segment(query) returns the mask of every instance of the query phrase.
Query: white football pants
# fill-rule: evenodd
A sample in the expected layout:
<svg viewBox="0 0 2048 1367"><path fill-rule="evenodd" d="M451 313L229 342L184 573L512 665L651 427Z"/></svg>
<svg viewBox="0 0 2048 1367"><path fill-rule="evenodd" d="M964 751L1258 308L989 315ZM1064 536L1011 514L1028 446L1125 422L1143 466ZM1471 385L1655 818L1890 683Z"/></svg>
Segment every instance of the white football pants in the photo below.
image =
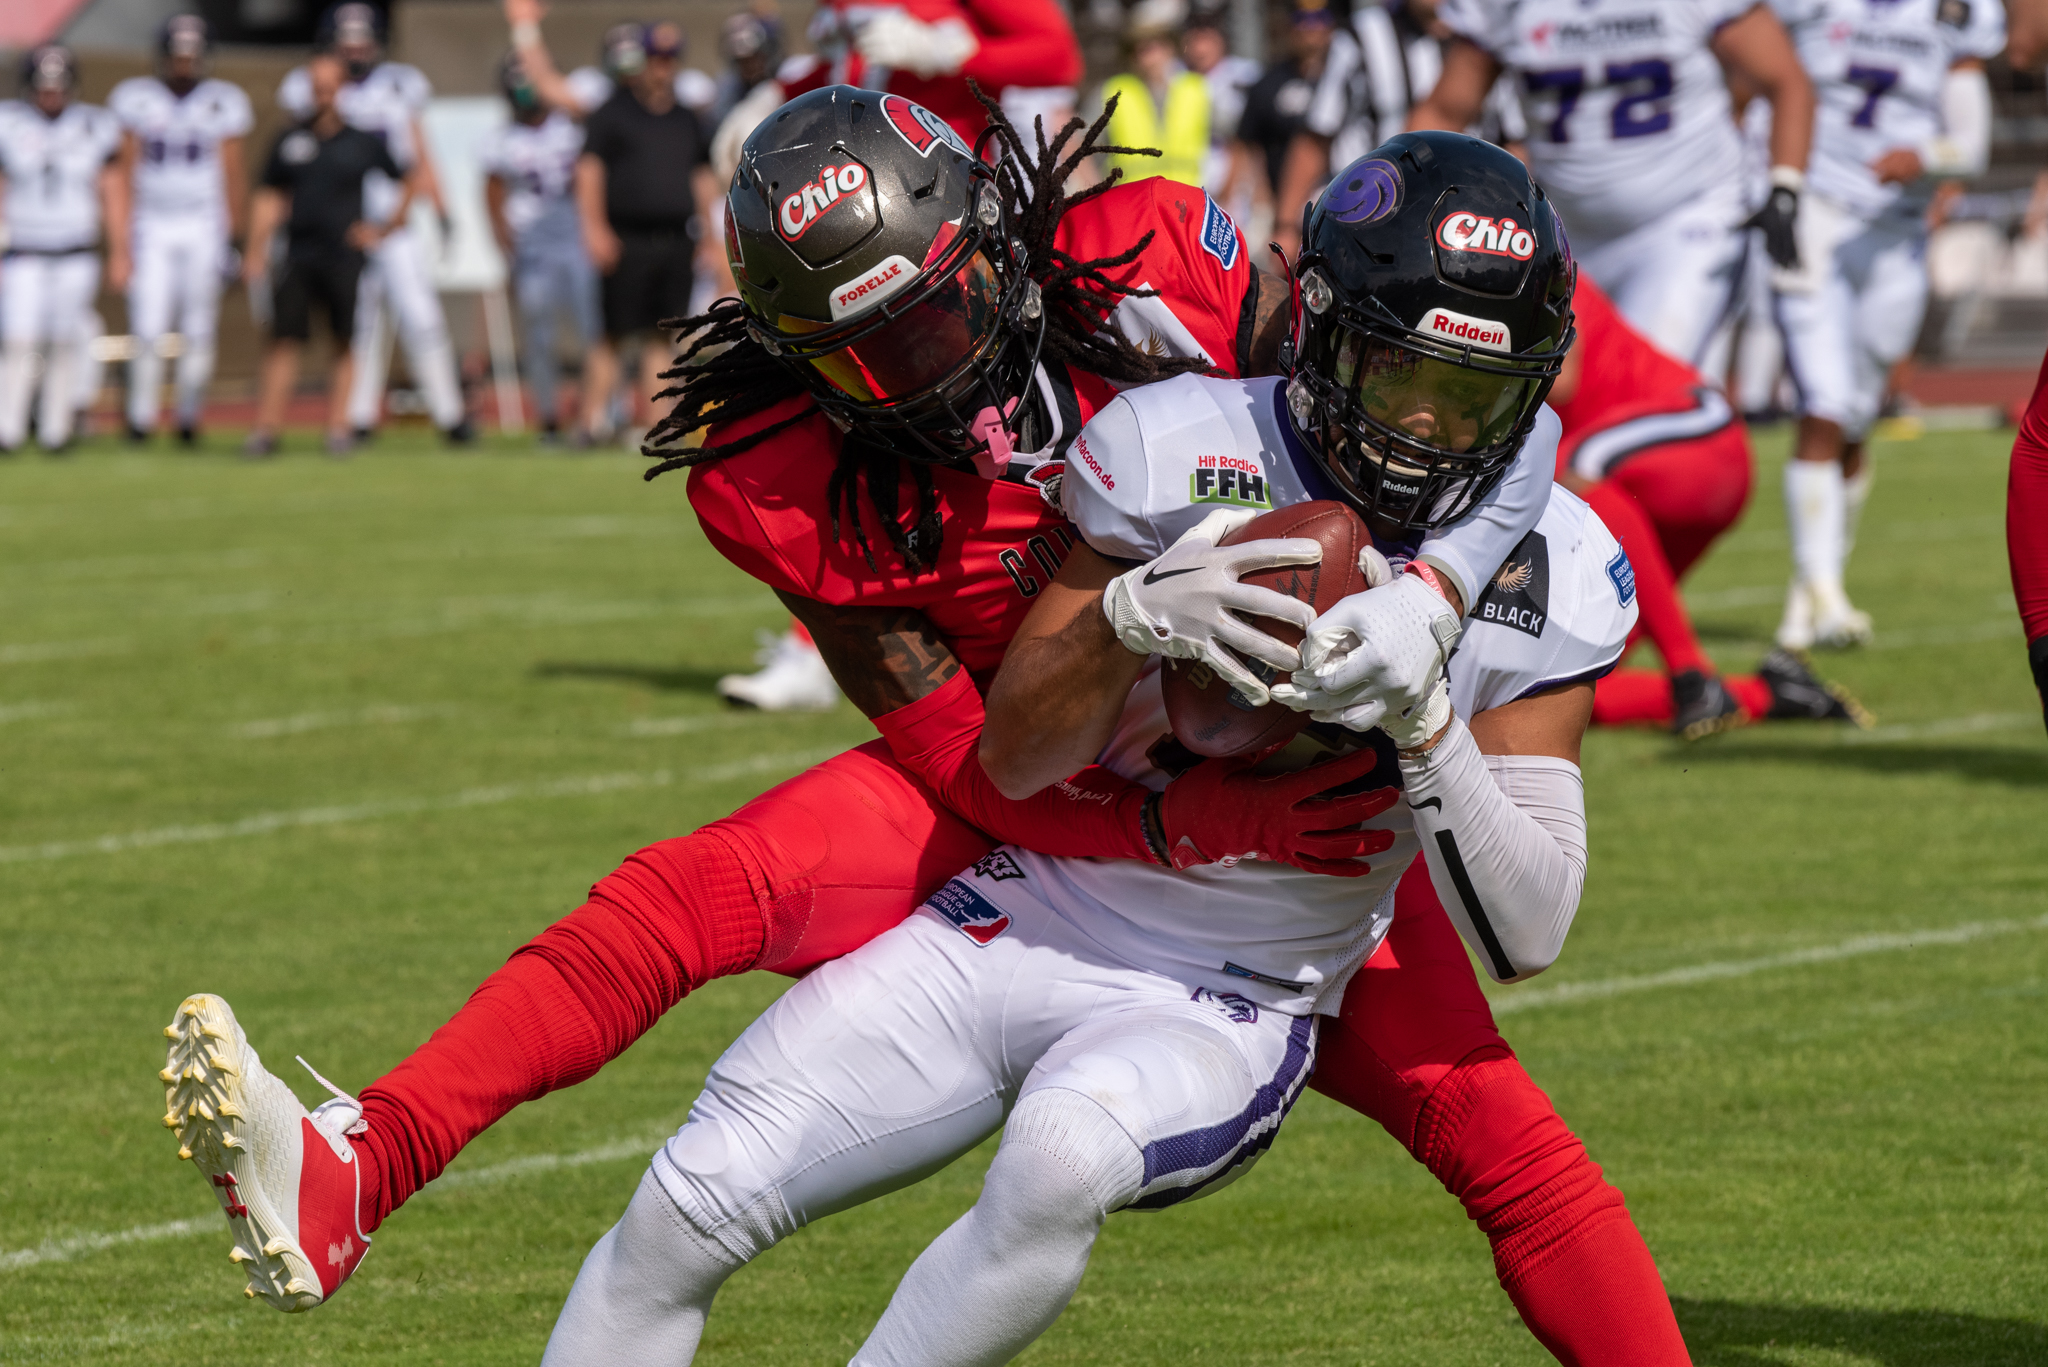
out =
<svg viewBox="0 0 2048 1367"><path fill-rule="evenodd" d="M34 397L39 354L41 362L41 398L36 432L43 446L54 449L69 440L84 377L85 349L92 334L89 318L99 282L100 260L95 252L86 250L60 254L11 253L0 261L0 448L19 447L27 433L30 400Z"/></svg>
<svg viewBox="0 0 2048 1367"><path fill-rule="evenodd" d="M1733 322L1749 235L1736 226L1747 216L1738 186L1704 193L1678 209L1619 237L1601 241L1572 241L1578 264L1606 291L1631 325L1666 352L1696 366L1704 366L1721 333Z"/></svg>
<svg viewBox="0 0 2048 1367"><path fill-rule="evenodd" d="M226 226L214 215L138 215L134 223L133 270L128 295L130 326L137 348L129 369L128 422L144 432L154 430L159 416L164 363L160 350L164 337L175 330L183 340L176 371L176 417L180 426L196 426L215 361L219 303L223 287L227 239Z"/></svg>
<svg viewBox="0 0 2048 1367"><path fill-rule="evenodd" d="M730 1272L807 1223L913 1183L945 1166L1009 1120L979 1201L915 1261L855 1363L872 1366L1006 1363L1056 1318L1077 1286L1102 1219L1117 1209L1157 1209L1208 1194L1243 1174L1269 1145L1312 1070L1315 1020L1260 1010L1246 1000L1112 962L1085 933L1036 900L1005 889L1006 912L995 912L963 873L938 896L973 899L993 916L953 923L927 907L848 957L826 964L791 988L716 1062L686 1124L659 1153L632 1209L588 1257L546 1349L545 1367L691 1359L713 1294Z"/></svg>
<svg viewBox="0 0 2048 1367"><path fill-rule="evenodd" d="M1803 197L1798 223L1802 269L1776 275L1776 306L1800 414L1838 423L1850 444L1863 440L1881 411L1891 368L1914 345L1924 313L1928 286L1925 262L1926 230L1918 214L1891 214L1873 220L1858 217L1810 193Z"/></svg>
<svg viewBox="0 0 2048 1367"><path fill-rule="evenodd" d="M409 229L400 229L388 235L368 257L358 288L353 346L355 365L347 412L349 424L359 430L378 426L387 376L388 339L387 309L396 318L397 332L433 423L444 431L458 424L465 414L454 352L430 269L417 238Z"/></svg>

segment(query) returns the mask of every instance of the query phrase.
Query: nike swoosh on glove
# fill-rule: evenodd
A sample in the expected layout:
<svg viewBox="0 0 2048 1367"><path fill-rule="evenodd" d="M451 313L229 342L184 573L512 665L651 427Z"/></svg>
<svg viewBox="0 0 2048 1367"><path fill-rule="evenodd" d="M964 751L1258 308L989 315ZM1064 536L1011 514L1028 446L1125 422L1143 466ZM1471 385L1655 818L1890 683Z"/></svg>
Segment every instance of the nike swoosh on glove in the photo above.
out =
<svg viewBox="0 0 2048 1367"><path fill-rule="evenodd" d="M1212 862L1230 866L1247 857L1287 864L1307 872L1344 877L1360 877L1372 871L1364 857L1386 851L1395 841L1391 830L1358 830L1359 824L1389 809L1401 796L1391 787L1338 797L1323 797L1328 790L1363 777L1378 764L1378 754L1369 747L1300 771L1262 777L1251 770L1279 746L1252 755L1207 759L1182 775L1151 799L1171 862L1178 870Z"/></svg>
<svg viewBox="0 0 2048 1367"><path fill-rule="evenodd" d="M1302 664L1298 651L1242 619L1241 614L1272 618L1306 629L1315 616L1312 606L1273 590L1238 582L1243 573L1282 565L1319 563L1322 550L1316 541L1304 538L1267 539L1220 547L1215 543L1258 515L1250 510L1218 510L1187 531L1159 557L1113 580L1104 593L1103 610L1121 642L1134 653L1204 661L1255 706L1269 701L1267 685L1250 671L1233 650L1285 673Z"/></svg>
<svg viewBox="0 0 2048 1367"><path fill-rule="evenodd" d="M884 67L910 71L923 78L956 74L980 47L971 30L961 20L949 19L927 24L898 10L881 10L862 23L854 42L866 62Z"/></svg>
<svg viewBox="0 0 2048 1367"><path fill-rule="evenodd" d="M1389 583L1346 598L1311 624L1301 650L1302 664L1290 680L1273 686L1271 697L1296 710L1307 711L1318 721L1333 722L1358 731L1380 725L1404 749L1420 744L1450 719L1445 664L1463 628L1443 597L1414 574L1402 574ZM1433 723L1430 730L1417 735L1418 728Z"/></svg>

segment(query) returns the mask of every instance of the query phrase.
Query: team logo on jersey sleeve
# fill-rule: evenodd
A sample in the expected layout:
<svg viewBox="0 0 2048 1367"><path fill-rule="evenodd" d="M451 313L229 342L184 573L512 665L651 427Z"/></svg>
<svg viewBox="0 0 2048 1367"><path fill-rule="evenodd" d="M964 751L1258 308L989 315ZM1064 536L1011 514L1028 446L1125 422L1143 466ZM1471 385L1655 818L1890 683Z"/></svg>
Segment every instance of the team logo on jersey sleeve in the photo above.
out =
<svg viewBox="0 0 2048 1367"><path fill-rule="evenodd" d="M1200 237L1202 246L1219 261L1225 271L1233 270L1240 256L1241 238L1234 223L1226 212L1213 199L1205 196L1206 209Z"/></svg>
<svg viewBox="0 0 2048 1367"><path fill-rule="evenodd" d="M1480 596L1474 615L1479 621L1503 626L1537 638L1541 637L1548 615L1549 566L1546 540L1540 532L1531 531L1508 558Z"/></svg>
<svg viewBox="0 0 2048 1367"><path fill-rule="evenodd" d="M1605 570L1616 592L1619 604L1624 607L1628 606L1635 596L1635 571L1624 550L1618 547L1614 555L1606 565Z"/></svg>
<svg viewBox="0 0 2048 1367"><path fill-rule="evenodd" d="M1401 201L1402 180L1398 167L1383 158L1366 157L1355 161L1334 179L1323 201L1324 211L1338 221L1348 223L1371 223L1387 217L1398 209Z"/></svg>
<svg viewBox="0 0 2048 1367"><path fill-rule="evenodd" d="M972 157L972 152L958 132L933 112L898 95L883 96L882 110L892 127L922 156L928 157L934 147L943 141L964 156Z"/></svg>
<svg viewBox="0 0 2048 1367"><path fill-rule="evenodd" d="M1190 474L1190 502L1269 509L1272 505L1264 470L1254 462L1235 456L1206 455L1197 457L1197 469Z"/></svg>
<svg viewBox="0 0 2048 1367"><path fill-rule="evenodd" d="M1449 251L1506 257L1517 261L1526 262L1532 259L1536 243L1533 232L1511 217L1494 218L1464 211L1448 214L1438 225L1436 235L1438 245Z"/></svg>
<svg viewBox="0 0 2048 1367"><path fill-rule="evenodd" d="M977 860L971 867L975 877L1001 881L1026 878L1025 873L1011 854L999 848Z"/></svg>
<svg viewBox="0 0 2048 1367"><path fill-rule="evenodd" d="M996 907L965 882L957 877L951 880L929 899L926 905L977 944L985 947L1007 931L1013 922L1009 914Z"/></svg>

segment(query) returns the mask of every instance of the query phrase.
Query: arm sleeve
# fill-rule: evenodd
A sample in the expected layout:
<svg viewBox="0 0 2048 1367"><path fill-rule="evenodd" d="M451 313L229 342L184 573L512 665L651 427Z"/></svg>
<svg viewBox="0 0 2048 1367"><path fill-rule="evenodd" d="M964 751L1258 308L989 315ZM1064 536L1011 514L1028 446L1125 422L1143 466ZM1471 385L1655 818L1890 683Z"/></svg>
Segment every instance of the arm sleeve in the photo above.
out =
<svg viewBox="0 0 2048 1367"><path fill-rule="evenodd" d="M1988 165L1993 110L1987 75L1981 67L1952 68L1946 73L1940 95L1941 133L1920 149L1926 172L1946 176L1974 176L1982 173Z"/></svg>
<svg viewBox="0 0 2048 1367"><path fill-rule="evenodd" d="M897 759L929 784L947 807L978 828L1006 842L1057 857L1106 857L1153 862L1142 834L1142 812L1150 790L1097 765L1015 802L998 791L979 762L978 750L985 717L983 699L964 669L932 694L874 720Z"/></svg>
<svg viewBox="0 0 2048 1367"><path fill-rule="evenodd" d="M1555 475L1561 424L1554 412L1545 405L1506 476L1481 503L1458 520L1424 538L1416 557L1453 579L1469 615L1489 580L1540 520L1548 504Z"/></svg>
<svg viewBox="0 0 2048 1367"><path fill-rule="evenodd" d="M1403 782L1432 881L1446 910L1491 977L1501 983L1518 982L1541 972L1555 962L1578 907L1587 865L1583 786L1579 766L1555 757L1482 755L1462 719L1454 718L1449 734L1426 755L1401 758Z"/></svg>
<svg viewBox="0 0 2048 1367"><path fill-rule="evenodd" d="M966 7L979 45L975 53L962 65L959 75L977 80L994 96L1005 86L1046 87L1078 85L1083 73L1082 57L1074 31L1054 0L970 0Z"/></svg>

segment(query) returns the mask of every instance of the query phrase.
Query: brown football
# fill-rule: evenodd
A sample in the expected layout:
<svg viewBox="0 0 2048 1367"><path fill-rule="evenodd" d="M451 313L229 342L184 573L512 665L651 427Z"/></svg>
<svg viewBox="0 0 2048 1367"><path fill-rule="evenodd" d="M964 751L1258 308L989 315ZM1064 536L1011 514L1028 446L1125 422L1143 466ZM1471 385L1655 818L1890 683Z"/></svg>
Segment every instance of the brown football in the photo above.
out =
<svg viewBox="0 0 2048 1367"><path fill-rule="evenodd" d="M1372 544L1370 533L1359 514L1345 504L1326 500L1298 504L1261 515L1224 538L1223 544L1277 538L1307 538L1322 545L1320 564L1278 567L1244 574L1242 582L1262 586L1311 604L1319 615L1345 597L1366 590L1367 582L1358 562L1361 551ZM1253 706L1201 661L1166 659L1161 684L1169 723L1179 742L1198 755L1216 757L1250 753L1291 738L1309 722L1309 716L1276 703ZM1302 634L1290 624L1269 618L1250 618L1252 624L1289 644L1298 644ZM1252 671L1271 683L1280 675L1262 662L1246 661Z"/></svg>

